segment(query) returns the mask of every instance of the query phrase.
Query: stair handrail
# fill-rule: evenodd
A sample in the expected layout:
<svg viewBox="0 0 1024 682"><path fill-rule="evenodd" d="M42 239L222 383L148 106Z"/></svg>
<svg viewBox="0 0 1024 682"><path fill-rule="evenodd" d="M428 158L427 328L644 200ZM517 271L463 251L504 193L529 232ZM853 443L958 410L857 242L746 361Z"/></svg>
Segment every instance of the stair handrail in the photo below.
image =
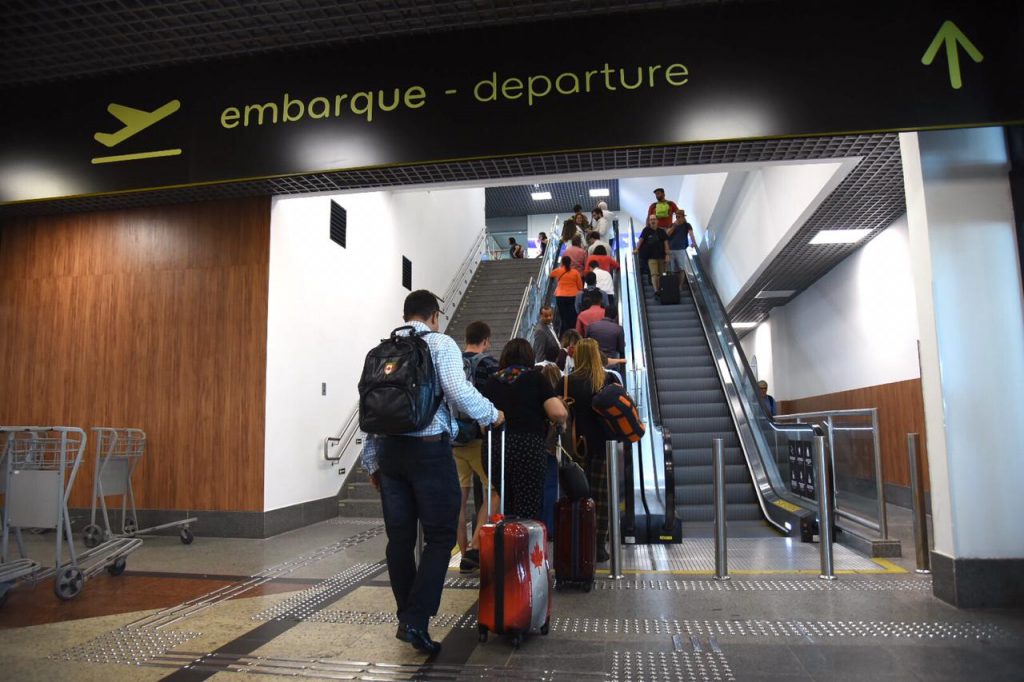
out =
<svg viewBox="0 0 1024 682"><path fill-rule="evenodd" d="M441 312L444 319L443 331L447 326L458 304L461 300L461 295L469 284L481 260L484 252L483 245L487 238L486 225L477 235L459 268L442 297ZM462 291L457 291L461 285L463 287Z"/></svg>
<svg viewBox="0 0 1024 682"><path fill-rule="evenodd" d="M533 290L534 278L531 276L523 292L516 315L514 324L509 339L517 338L524 318L524 313L527 309L531 298L531 294Z"/></svg>
<svg viewBox="0 0 1024 682"><path fill-rule="evenodd" d="M442 302L442 315L443 323L441 331L445 329L450 321L450 315L457 307L482 258L485 248L487 235L485 226L477 235L446 290ZM363 433L358 427L359 406L358 399L337 433L323 437L323 458L333 466L342 460L354 442L360 439ZM336 447L337 456L331 456L331 447Z"/></svg>
<svg viewBox="0 0 1024 682"><path fill-rule="evenodd" d="M559 245L549 238L547 250L540 260L539 268L536 276L531 278L524 290L511 334L509 338L516 338L522 330L529 328L531 322L537 319L540 312L540 308L546 305L554 284L548 275L559 252Z"/></svg>

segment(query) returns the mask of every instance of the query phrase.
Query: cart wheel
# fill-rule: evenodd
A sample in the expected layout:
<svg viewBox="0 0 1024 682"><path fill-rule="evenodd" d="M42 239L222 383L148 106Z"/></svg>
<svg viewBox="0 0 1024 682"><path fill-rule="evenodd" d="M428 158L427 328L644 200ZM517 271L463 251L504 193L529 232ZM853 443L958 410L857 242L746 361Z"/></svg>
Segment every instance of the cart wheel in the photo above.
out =
<svg viewBox="0 0 1024 682"><path fill-rule="evenodd" d="M540 633L545 636L549 634L550 628L550 618L547 619L540 629Z"/></svg>
<svg viewBox="0 0 1024 682"><path fill-rule="evenodd" d="M583 584L583 591L586 593L592 592L591 591L593 587L593 581L589 581Z"/></svg>
<svg viewBox="0 0 1024 682"><path fill-rule="evenodd" d="M180 540L182 544L189 545L194 541L194 536L192 532L187 528L182 528L179 535Z"/></svg>
<svg viewBox="0 0 1024 682"><path fill-rule="evenodd" d="M107 566L106 569L111 576L119 576L124 573L126 566L126 560L123 556L117 558L113 564Z"/></svg>
<svg viewBox="0 0 1024 682"><path fill-rule="evenodd" d="M82 590L84 586L85 578L81 570L76 567L67 567L58 571L54 581L54 590L56 595L62 600L67 601L77 596Z"/></svg>
<svg viewBox="0 0 1024 682"><path fill-rule="evenodd" d="M483 626L478 626L478 641L482 643L487 642L488 638L488 630Z"/></svg>
<svg viewBox="0 0 1024 682"><path fill-rule="evenodd" d="M123 531L125 535L130 536L134 536L138 528L137 522L134 517L128 517L124 520L123 527Z"/></svg>
<svg viewBox="0 0 1024 682"><path fill-rule="evenodd" d="M103 530L97 525L91 524L86 526L83 532L83 542L87 548L93 548L99 545L103 539Z"/></svg>
<svg viewBox="0 0 1024 682"><path fill-rule="evenodd" d="M512 645L513 649L518 650L523 642L523 635L520 633L518 633L512 636Z"/></svg>

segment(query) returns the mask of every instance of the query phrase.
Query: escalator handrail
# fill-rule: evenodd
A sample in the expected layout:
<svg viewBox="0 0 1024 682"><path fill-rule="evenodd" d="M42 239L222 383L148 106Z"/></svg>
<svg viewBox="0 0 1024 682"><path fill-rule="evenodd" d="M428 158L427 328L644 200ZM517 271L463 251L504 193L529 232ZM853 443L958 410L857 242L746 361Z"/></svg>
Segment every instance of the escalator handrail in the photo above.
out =
<svg viewBox="0 0 1024 682"><path fill-rule="evenodd" d="M748 397L756 385L754 376L716 288L709 282L701 263L687 251L686 256L690 267L686 273L702 325L718 370L746 460L753 476L760 506L768 520L782 530L781 525L773 519L767 505L777 499L811 510L815 508L812 503L791 493L786 488L777 471L777 466L759 422L768 424L773 431L799 435L800 440L809 439L818 434L816 429L809 425L784 425L775 422L762 399L758 398L756 407ZM720 317L726 321L722 330L712 329L710 306L715 306ZM751 390L746 392L741 388L744 383ZM739 376L732 368L736 364ZM765 464L766 459L772 463L770 467ZM723 369L729 373L728 377L723 375Z"/></svg>

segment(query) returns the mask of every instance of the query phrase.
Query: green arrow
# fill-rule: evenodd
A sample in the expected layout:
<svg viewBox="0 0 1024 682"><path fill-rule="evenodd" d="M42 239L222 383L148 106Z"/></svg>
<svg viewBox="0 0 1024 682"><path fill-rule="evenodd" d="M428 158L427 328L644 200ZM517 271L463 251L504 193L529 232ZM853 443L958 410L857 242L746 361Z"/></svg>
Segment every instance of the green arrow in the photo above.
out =
<svg viewBox="0 0 1024 682"><path fill-rule="evenodd" d="M958 44L963 47L967 54L977 63L983 62L983 56L973 44L952 21L946 19L922 58L922 64L927 66L933 63L942 44L945 42L951 87L959 90L962 86L960 68Z"/></svg>

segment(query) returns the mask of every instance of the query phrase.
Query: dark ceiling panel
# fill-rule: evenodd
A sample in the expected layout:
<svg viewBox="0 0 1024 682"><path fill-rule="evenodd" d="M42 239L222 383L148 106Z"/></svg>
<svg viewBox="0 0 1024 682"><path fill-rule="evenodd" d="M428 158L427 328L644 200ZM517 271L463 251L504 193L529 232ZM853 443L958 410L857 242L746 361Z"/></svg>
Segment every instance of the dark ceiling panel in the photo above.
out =
<svg viewBox="0 0 1024 682"><path fill-rule="evenodd" d="M575 17L610 16L665 7L760 1L754 0L525 0L510 2L494 0L403 0L379 1L289 0L22 0L3 3L0 27L0 86L44 82L104 73L129 71L182 63L328 45L363 42L377 38L546 21L567 21Z"/></svg>
<svg viewBox="0 0 1024 682"><path fill-rule="evenodd" d="M619 211L618 180L601 180L595 181L552 183L541 183L525 185L486 188L486 218L513 217L550 213L569 214L577 203L581 205L587 213L601 201L605 201L611 211ZM609 189L609 197L589 197L590 189ZM534 200L531 195L535 192L550 192L553 197L549 200Z"/></svg>

